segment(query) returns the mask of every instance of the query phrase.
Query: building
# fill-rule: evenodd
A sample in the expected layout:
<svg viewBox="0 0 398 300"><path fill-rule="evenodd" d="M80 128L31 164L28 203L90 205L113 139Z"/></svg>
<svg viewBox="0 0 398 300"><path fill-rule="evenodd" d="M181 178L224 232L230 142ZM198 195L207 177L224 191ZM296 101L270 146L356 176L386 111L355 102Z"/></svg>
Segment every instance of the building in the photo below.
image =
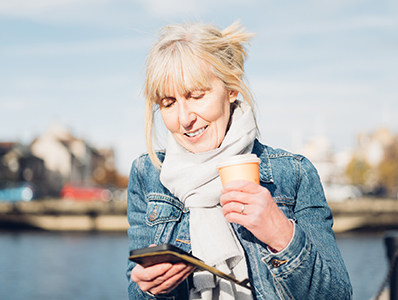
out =
<svg viewBox="0 0 398 300"><path fill-rule="evenodd" d="M346 176L346 168L352 157L352 151L350 150L341 151L337 152L333 151L330 140L325 135L316 135L309 142L305 144L300 152L305 156L313 163L317 170L324 188L325 193L328 201L343 201L347 199L361 197L361 193L358 188L348 184Z"/></svg>
<svg viewBox="0 0 398 300"><path fill-rule="evenodd" d="M40 158L32 154L29 147L25 146L18 142L0 142L0 186L3 188L15 183L27 183L31 185L35 192L35 196L39 196L46 192L46 169L44 165L44 161Z"/></svg>
<svg viewBox="0 0 398 300"><path fill-rule="evenodd" d="M65 183L69 182L87 185L92 185L97 177L102 177L104 173L109 170L114 171L115 169L113 149L106 149L98 150L88 144L85 140L77 138L70 133L70 131L56 124L54 124L48 131L33 141L30 147L33 154L43 160L44 164L50 175L48 181L51 186L59 191Z"/></svg>

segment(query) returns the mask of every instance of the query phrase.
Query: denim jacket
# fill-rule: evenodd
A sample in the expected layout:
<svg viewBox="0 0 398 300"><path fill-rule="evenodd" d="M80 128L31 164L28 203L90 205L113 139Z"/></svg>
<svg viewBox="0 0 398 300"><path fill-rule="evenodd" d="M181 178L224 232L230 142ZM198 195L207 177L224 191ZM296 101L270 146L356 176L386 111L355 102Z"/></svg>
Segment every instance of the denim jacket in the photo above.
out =
<svg viewBox="0 0 398 300"><path fill-rule="evenodd" d="M253 299L291 299L310 300L333 299L340 300L352 298L352 289L347 271L336 243L332 228L333 220L331 211L326 201L321 183L316 170L309 160L302 156L266 146L256 140L252 152L260 158L260 184L269 190L278 206L288 218L295 222L294 234L288 246L280 252L276 253L269 251L268 247L241 225L232 224L236 234L245 251L250 282L254 288ZM189 252L191 251L189 229L189 209L165 188L159 180L159 170L155 169L147 155L142 155L133 162L129 181L127 214L130 225L128 230L129 240L129 250L145 247L151 244L173 244ZM137 299L189 299L188 279L168 294L156 297L141 291L137 284L131 280L130 273L135 264L128 261L127 275L129 282L128 291L130 300ZM158 152L159 158L163 161L165 152Z"/></svg>

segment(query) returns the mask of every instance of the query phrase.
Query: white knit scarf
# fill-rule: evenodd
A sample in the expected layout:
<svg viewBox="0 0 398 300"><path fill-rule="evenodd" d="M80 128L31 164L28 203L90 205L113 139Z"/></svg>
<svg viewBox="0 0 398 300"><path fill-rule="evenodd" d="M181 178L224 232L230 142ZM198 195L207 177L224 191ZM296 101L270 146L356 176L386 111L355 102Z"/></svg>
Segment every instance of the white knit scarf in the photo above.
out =
<svg viewBox="0 0 398 300"><path fill-rule="evenodd" d="M216 165L220 159L234 155L251 153L256 135L256 125L251 108L246 103L241 103L234 111L231 125L220 147L211 151L195 154L188 151L177 143L171 134L168 135L166 154L160 176L161 183L183 202L190 210L190 232L192 253L209 265L213 266L221 271L234 276L240 280L247 278L248 274L244 252L231 226L225 219L219 203L222 187ZM217 278L208 272L196 272L194 276L194 289L191 290L190 299L223 300L247 300L252 299L251 291L223 279Z"/></svg>

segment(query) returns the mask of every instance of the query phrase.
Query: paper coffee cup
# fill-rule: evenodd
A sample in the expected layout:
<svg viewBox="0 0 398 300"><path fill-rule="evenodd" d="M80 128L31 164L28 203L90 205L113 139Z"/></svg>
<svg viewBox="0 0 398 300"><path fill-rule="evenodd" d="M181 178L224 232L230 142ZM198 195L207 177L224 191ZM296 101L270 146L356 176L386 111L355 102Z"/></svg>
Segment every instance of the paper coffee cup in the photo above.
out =
<svg viewBox="0 0 398 300"><path fill-rule="evenodd" d="M259 167L260 159L254 154L245 154L243 155L238 155L227 158L220 160L217 166L222 183L223 187L227 183L234 180L245 180L253 182L259 184Z"/></svg>

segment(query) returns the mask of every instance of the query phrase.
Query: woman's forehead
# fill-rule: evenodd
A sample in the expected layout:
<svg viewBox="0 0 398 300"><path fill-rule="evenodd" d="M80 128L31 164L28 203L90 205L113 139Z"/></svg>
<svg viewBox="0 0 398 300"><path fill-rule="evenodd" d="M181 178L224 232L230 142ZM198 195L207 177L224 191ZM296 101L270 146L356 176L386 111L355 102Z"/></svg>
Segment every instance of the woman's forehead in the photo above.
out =
<svg viewBox="0 0 398 300"><path fill-rule="evenodd" d="M173 95L177 93L183 95L196 91L201 90L206 90L211 89L211 82L215 76L209 72L203 72L199 77L196 71L195 74L191 74L184 72L179 73L181 74L176 74L173 76L168 76L163 79L161 85L159 86L160 90L158 91L160 96L169 96Z"/></svg>
<svg viewBox="0 0 398 300"><path fill-rule="evenodd" d="M211 64L201 57L200 57L187 49L176 47L177 51L167 51L158 64L155 64L154 74L158 74L153 77L155 90L154 91L158 99L178 92L181 96L197 90L206 90L211 88L211 81L215 76Z"/></svg>

